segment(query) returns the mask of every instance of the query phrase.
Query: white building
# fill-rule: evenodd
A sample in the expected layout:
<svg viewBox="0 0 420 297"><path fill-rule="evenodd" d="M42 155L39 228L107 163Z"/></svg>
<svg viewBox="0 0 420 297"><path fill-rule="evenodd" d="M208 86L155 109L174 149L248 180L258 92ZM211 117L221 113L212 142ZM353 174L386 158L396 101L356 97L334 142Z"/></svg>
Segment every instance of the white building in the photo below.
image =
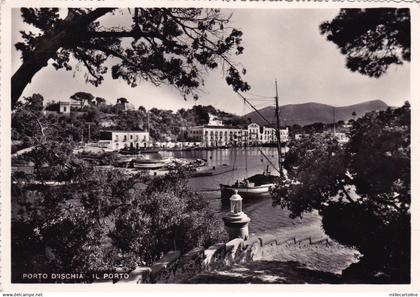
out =
<svg viewBox="0 0 420 297"><path fill-rule="evenodd" d="M281 143L288 142L289 140L289 132L288 128L284 128L286 129L281 129L279 130L280 134L280 141Z"/></svg>
<svg viewBox="0 0 420 297"><path fill-rule="evenodd" d="M276 129L271 127L262 127L255 123L248 124L247 133L248 137L247 138L247 143L250 145L255 145L267 143L273 143L277 142L277 138ZM280 129L280 142L287 142L289 139L289 132L288 127L284 129Z"/></svg>
<svg viewBox="0 0 420 297"><path fill-rule="evenodd" d="M149 147L150 145L150 137L149 132L141 131L105 131L101 133L99 142L98 143L101 147L106 148L113 150L119 150L125 148L133 148L137 149Z"/></svg>
<svg viewBox="0 0 420 297"><path fill-rule="evenodd" d="M188 129L187 134L191 141L197 142L201 142L203 146L209 147L213 147L231 145L243 145L244 141L244 132L241 128L237 127L223 126L216 126L204 125L202 126L198 126L192 127Z"/></svg>
<svg viewBox="0 0 420 297"><path fill-rule="evenodd" d="M262 139L261 142L264 143L276 143L277 140L276 129L269 127L263 127L262 135Z"/></svg>
<svg viewBox="0 0 420 297"><path fill-rule="evenodd" d="M275 128L261 127L255 123L250 123L245 130L244 128L219 125L209 125L197 126L189 128L187 132L189 139L196 142L201 142L202 146L208 147L229 146L236 145L241 146L246 144L249 145L257 145L267 143L275 143L277 140ZM288 141L288 128L279 130L282 143Z"/></svg>
<svg viewBox="0 0 420 297"><path fill-rule="evenodd" d="M59 113L69 114L71 110L71 105L69 101L59 101Z"/></svg>
<svg viewBox="0 0 420 297"><path fill-rule="evenodd" d="M58 102L58 110L54 110L57 111L63 114L70 114L72 109L77 108L81 108L89 104L85 101L79 101L71 98L68 100L63 100Z"/></svg>
<svg viewBox="0 0 420 297"><path fill-rule="evenodd" d="M337 132L333 135L334 137L337 141L338 143L343 144L349 142L350 138L346 135L346 133L341 132Z"/></svg>
<svg viewBox="0 0 420 297"><path fill-rule="evenodd" d="M259 125L255 123L252 123L248 125L247 130L247 144L250 145L255 145L261 142L262 138L260 131L260 127Z"/></svg>

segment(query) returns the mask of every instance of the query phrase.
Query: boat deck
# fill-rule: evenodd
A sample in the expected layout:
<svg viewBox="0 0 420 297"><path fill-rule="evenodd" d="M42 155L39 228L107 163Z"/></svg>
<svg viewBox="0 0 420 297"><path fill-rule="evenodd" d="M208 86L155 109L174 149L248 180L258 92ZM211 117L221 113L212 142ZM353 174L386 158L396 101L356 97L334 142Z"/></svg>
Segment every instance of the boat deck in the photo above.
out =
<svg viewBox="0 0 420 297"><path fill-rule="evenodd" d="M211 168L198 171L191 174L191 177L196 177L213 176L221 174L235 170L234 169L234 167L230 165L224 164L222 164L224 165L214 166Z"/></svg>

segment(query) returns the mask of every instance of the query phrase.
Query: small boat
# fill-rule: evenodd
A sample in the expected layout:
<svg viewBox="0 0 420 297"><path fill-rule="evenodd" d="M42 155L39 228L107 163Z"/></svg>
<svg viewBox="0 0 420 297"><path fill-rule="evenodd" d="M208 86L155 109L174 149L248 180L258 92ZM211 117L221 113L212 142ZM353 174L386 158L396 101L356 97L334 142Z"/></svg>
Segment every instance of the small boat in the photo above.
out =
<svg viewBox="0 0 420 297"><path fill-rule="evenodd" d="M218 175L229 172L234 170L235 169L231 166L227 164L221 164L223 165L215 166L214 166L211 168L206 169L202 170L197 170L191 174L191 177L196 177L213 176Z"/></svg>
<svg viewBox="0 0 420 297"><path fill-rule="evenodd" d="M272 163L263 152L263 151L259 149L262 155L268 160L272 167L278 171L280 175L272 175L269 170L269 164L262 174L257 174L246 178L241 181L237 180L233 185L220 184L221 196L222 200L227 200L236 192L243 198L261 198L269 196L272 188L280 182L282 176L284 176L282 165L284 159L281 151L282 145L280 130L280 124L278 100L277 81L275 81L276 93L275 100L276 112L275 110L276 120L276 130L278 137L276 137L276 141L278 152L278 169L275 168ZM245 153L246 151L246 147L250 145L245 143ZM255 109L253 105L247 102L249 104ZM287 145L284 142L284 147Z"/></svg>
<svg viewBox="0 0 420 297"><path fill-rule="evenodd" d="M261 198L269 196L271 190L276 184L280 177L273 175L267 170L265 170L264 173L254 175L241 181L237 181L232 185L220 184L221 194L221 199L229 199L236 191L241 197L245 199L254 198Z"/></svg>
<svg viewBox="0 0 420 297"><path fill-rule="evenodd" d="M149 155L147 154L132 160L133 168L144 169L158 169L163 167L167 165L168 161L168 159L163 159L161 155L157 153L156 153Z"/></svg>
<svg viewBox="0 0 420 297"><path fill-rule="evenodd" d="M163 161L153 160L133 160L133 168L144 169L159 169L165 166L166 166L167 163Z"/></svg>
<svg viewBox="0 0 420 297"><path fill-rule="evenodd" d="M140 153L140 150L139 149L131 148L124 148L120 150L119 149L119 154L124 155L136 155Z"/></svg>

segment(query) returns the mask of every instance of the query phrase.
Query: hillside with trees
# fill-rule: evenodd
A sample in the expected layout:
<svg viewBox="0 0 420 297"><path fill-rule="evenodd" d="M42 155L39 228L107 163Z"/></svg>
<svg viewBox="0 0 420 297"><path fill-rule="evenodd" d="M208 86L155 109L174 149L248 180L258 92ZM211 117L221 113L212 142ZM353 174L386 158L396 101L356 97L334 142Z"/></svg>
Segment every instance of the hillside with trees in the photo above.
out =
<svg viewBox="0 0 420 297"><path fill-rule="evenodd" d="M83 101L83 107L73 108L70 114L58 114L58 102L46 102L41 94L34 94L19 101L16 108L12 113L12 139L16 145L14 150L32 146L42 138L46 138L73 143L93 141L99 140L100 132L104 130L149 131L152 138L156 141L187 141L186 131L189 127L208 124L210 114L214 115L223 120L226 125L238 125L247 123L244 119L236 115L227 113L210 106L196 105L189 109L182 109L175 111L153 108L148 111L142 106L137 109L124 110L121 104L129 104L129 99L119 98L117 104L106 104L106 99L96 97L89 93L77 92L72 97L78 101ZM47 112L44 112L44 105Z"/></svg>

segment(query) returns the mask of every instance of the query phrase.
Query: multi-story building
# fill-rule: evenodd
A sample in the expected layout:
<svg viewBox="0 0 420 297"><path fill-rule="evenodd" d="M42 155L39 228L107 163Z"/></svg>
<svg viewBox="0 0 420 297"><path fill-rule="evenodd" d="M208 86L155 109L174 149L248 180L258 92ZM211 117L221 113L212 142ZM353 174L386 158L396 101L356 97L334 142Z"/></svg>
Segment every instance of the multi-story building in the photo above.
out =
<svg viewBox="0 0 420 297"><path fill-rule="evenodd" d="M203 146L210 147L214 147L230 145L243 145L244 143L243 131L240 127L220 126L202 125L204 126L199 126L191 127L187 132L189 139L193 141L197 141L201 142Z"/></svg>
<svg viewBox="0 0 420 297"><path fill-rule="evenodd" d="M101 147L106 148L113 150L117 150L125 148L133 148L137 149L149 147L150 145L150 137L149 132L143 131L103 131L100 136L100 139L98 143Z"/></svg>
<svg viewBox="0 0 420 297"><path fill-rule="evenodd" d="M276 129L269 127L263 127L262 135L262 143L276 143L277 140Z"/></svg>
<svg viewBox="0 0 420 297"><path fill-rule="evenodd" d="M289 141L289 131L287 127L285 129L281 129L279 130L280 134L280 142L283 143L284 143Z"/></svg>
<svg viewBox="0 0 420 297"><path fill-rule="evenodd" d="M261 134L260 127L259 125L255 123L252 123L248 125L247 130L247 136L246 140L248 145L256 145L261 142L262 138L263 137L259 135Z"/></svg>
<svg viewBox="0 0 420 297"><path fill-rule="evenodd" d="M276 129L271 127L266 127L262 126L262 127L255 123L248 124L247 131L248 136L247 139L247 143L250 145L255 145L269 143L273 143L277 142L277 138ZM282 143L288 141L289 133L288 128L280 129L280 140Z"/></svg>
<svg viewBox="0 0 420 297"><path fill-rule="evenodd" d="M262 127L255 123L251 123L244 129L238 127L218 125L207 125L191 127L187 130L188 138L192 141L201 142L203 146L210 147L227 146L236 145L240 146L245 145L256 145L268 143L275 143L277 140L275 128L266 127ZM288 141L288 129L280 129L280 138L282 142Z"/></svg>

